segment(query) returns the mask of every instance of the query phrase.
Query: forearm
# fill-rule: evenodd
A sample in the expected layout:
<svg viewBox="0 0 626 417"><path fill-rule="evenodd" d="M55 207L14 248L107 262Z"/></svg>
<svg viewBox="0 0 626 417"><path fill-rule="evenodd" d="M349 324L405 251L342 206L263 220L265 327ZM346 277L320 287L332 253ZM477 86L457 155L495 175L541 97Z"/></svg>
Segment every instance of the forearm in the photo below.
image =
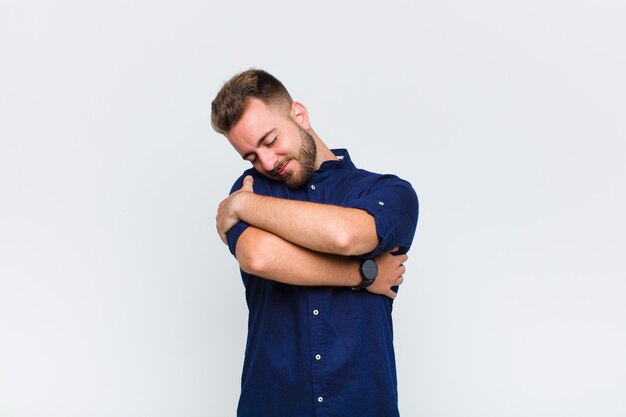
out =
<svg viewBox="0 0 626 417"><path fill-rule="evenodd" d="M248 223L298 245L319 252L342 255L357 255L373 251L378 243L374 218L363 210L341 207L333 205L290 200L258 195L251 193L242 193L238 206L238 217Z"/></svg>
<svg viewBox="0 0 626 417"><path fill-rule="evenodd" d="M358 261L347 257L317 252L294 244L280 237L266 231L250 226L242 233L237 242L236 255L242 270L264 278L293 285L314 286L357 286L361 281Z"/></svg>

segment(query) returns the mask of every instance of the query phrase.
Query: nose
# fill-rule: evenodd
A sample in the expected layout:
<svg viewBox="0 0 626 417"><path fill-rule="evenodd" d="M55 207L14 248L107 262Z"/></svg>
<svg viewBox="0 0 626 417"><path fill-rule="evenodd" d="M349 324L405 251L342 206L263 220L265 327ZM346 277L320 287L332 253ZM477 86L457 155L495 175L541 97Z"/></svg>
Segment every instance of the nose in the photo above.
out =
<svg viewBox="0 0 626 417"><path fill-rule="evenodd" d="M267 150L263 150L259 149L257 152L257 156L258 160L265 171L270 172L275 168L276 162L276 155L272 152Z"/></svg>

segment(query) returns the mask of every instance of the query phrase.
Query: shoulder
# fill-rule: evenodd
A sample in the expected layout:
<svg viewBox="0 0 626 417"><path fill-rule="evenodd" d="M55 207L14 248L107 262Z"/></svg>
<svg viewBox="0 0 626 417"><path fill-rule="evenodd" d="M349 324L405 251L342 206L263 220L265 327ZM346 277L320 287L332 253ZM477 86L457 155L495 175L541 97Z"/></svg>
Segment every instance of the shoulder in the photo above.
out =
<svg viewBox="0 0 626 417"><path fill-rule="evenodd" d="M416 223L419 210L419 203L417 194L410 182L392 174L377 174L362 170L363 171L361 183L361 187L356 186L358 196L377 200L378 205L385 206L390 209L402 210L414 218Z"/></svg>
<svg viewBox="0 0 626 417"><path fill-rule="evenodd" d="M254 192L258 194L268 195L272 195L278 187L282 187L284 185L282 183L272 180L261 174L254 168L251 168L244 171L241 175L234 183L230 190L230 194L240 189L243 185L243 181L246 176L252 176L254 182L253 186L254 188Z"/></svg>
<svg viewBox="0 0 626 417"><path fill-rule="evenodd" d="M376 189L386 189L405 190L408 194L417 195L410 182L392 174L383 174L371 172L363 169L357 169L356 177L361 184L370 191Z"/></svg>
<svg viewBox="0 0 626 417"><path fill-rule="evenodd" d="M376 181L375 187L384 190L385 193L389 195L395 195L395 198L402 199L406 204L418 206L418 200L417 195L411 183L395 175L389 174L381 174Z"/></svg>
<svg viewBox="0 0 626 417"><path fill-rule="evenodd" d="M352 180L358 181L365 185L368 184L374 185L389 184L399 185L407 188L412 189L411 183L393 174L386 174L370 171L356 166L350 157L346 150L338 150L338 151L343 151L349 162L346 170L342 170L344 174Z"/></svg>

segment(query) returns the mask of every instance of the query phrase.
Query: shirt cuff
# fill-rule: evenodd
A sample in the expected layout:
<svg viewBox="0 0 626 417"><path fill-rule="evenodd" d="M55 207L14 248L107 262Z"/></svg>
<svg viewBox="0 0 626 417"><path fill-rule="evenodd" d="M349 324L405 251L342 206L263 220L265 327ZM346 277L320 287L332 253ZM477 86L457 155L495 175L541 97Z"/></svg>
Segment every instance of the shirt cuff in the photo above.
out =
<svg viewBox="0 0 626 417"><path fill-rule="evenodd" d="M236 257L236 245L239 238L245 229L246 230L249 225L247 222L240 221L227 232L227 236L228 246L230 251L232 255Z"/></svg>
<svg viewBox="0 0 626 417"><path fill-rule="evenodd" d="M352 204L349 205L350 208L362 209L374 217L378 242L377 247L372 251L366 254L360 256L360 258L373 258L379 254L393 249L392 245L395 240L395 235L393 226L389 219L384 207L383 201L369 200L358 200Z"/></svg>

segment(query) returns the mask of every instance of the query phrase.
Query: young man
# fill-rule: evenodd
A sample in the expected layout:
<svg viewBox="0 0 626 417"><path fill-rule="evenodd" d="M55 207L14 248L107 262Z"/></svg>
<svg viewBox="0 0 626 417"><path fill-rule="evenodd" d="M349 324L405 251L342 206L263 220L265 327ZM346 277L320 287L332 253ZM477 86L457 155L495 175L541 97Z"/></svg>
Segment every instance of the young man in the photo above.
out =
<svg viewBox="0 0 626 417"><path fill-rule="evenodd" d="M235 76L222 87L212 104L212 125L217 132L224 134L237 152L253 165L236 182L229 197L220 204L216 218L219 235L239 262L249 310L248 334L237 416L264 417L352 416L365 417L398 417L396 375L391 314L397 287L403 282L404 266L417 224L418 202L411 185L395 176L375 174L356 168L345 149L330 150L311 127L307 110L302 104L294 101L280 81L262 70L249 70Z"/></svg>

